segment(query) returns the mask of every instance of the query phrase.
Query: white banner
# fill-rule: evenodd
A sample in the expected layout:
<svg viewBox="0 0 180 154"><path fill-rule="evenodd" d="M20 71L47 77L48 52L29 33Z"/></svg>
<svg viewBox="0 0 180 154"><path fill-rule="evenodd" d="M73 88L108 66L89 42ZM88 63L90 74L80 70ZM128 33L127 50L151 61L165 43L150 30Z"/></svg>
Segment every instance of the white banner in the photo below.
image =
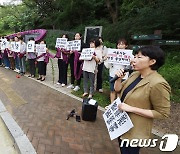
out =
<svg viewBox="0 0 180 154"><path fill-rule="evenodd" d="M125 65L130 65L130 62L133 57L133 53L132 55L133 50L123 49L114 49L108 48L108 52L107 57L108 63L118 64Z"/></svg>
<svg viewBox="0 0 180 154"><path fill-rule="evenodd" d="M58 48L66 49L67 47L67 38L58 38L56 39L56 43L55 47Z"/></svg>
<svg viewBox="0 0 180 154"><path fill-rule="evenodd" d="M91 60L94 53L95 48L83 48L83 49L79 58L79 60Z"/></svg>
<svg viewBox="0 0 180 154"><path fill-rule="evenodd" d="M81 40L75 40L71 41L68 41L67 44L67 50L76 51L74 50L79 51L81 50Z"/></svg>
<svg viewBox="0 0 180 154"><path fill-rule="evenodd" d="M15 48L14 52L20 52L20 46L21 46L20 42L15 42Z"/></svg>
<svg viewBox="0 0 180 154"><path fill-rule="evenodd" d="M133 126L133 124L127 113L124 111L120 111L118 108L118 104L122 103L121 102L119 97L111 104L103 115L103 117L107 127L111 140L115 139L116 138L129 131Z"/></svg>
<svg viewBox="0 0 180 154"><path fill-rule="evenodd" d="M35 41L28 41L27 43L27 47L26 51L29 52L35 52Z"/></svg>
<svg viewBox="0 0 180 154"><path fill-rule="evenodd" d="M39 53L46 53L46 44L36 44L36 52Z"/></svg>

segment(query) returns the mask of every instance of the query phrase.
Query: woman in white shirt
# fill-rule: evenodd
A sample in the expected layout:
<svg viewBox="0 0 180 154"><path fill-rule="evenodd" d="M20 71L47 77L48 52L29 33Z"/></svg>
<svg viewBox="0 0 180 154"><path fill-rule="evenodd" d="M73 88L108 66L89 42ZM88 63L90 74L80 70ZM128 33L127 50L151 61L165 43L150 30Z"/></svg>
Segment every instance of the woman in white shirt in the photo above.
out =
<svg viewBox="0 0 180 154"><path fill-rule="evenodd" d="M93 55L91 60L86 60L84 61L82 71L83 69L83 84L84 92L83 97L87 96L88 94L88 79L90 82L90 87L89 94L88 98L92 98L94 91L94 86L95 76L95 72L97 68L97 63L101 61L102 59L102 53L97 49L96 48L97 47L100 45L100 41L98 39L96 40L91 40L90 43L90 48L95 48L95 53L93 54L95 55Z"/></svg>
<svg viewBox="0 0 180 154"><path fill-rule="evenodd" d="M26 66L25 61L26 57L25 59L26 49L26 43L24 42L22 37L19 37L20 45L20 53L18 55L19 59L20 73L22 75L24 75L26 71Z"/></svg>
<svg viewBox="0 0 180 154"><path fill-rule="evenodd" d="M39 78L38 76L37 80L44 81L45 80L46 72L46 68L45 57L45 53L37 52L37 58L38 66L38 70ZM47 43L43 40L39 43L41 44L45 44ZM47 49L46 50L47 52Z"/></svg>

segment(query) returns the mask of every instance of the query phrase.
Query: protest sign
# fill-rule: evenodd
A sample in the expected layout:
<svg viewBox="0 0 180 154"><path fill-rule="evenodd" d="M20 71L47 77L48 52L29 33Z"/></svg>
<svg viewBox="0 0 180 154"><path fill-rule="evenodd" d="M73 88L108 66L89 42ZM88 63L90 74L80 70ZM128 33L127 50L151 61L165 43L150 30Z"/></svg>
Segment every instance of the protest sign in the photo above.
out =
<svg viewBox="0 0 180 154"><path fill-rule="evenodd" d="M108 63L118 64L125 65L130 65L130 61L133 56L132 51L133 53L133 50L123 49L114 49L108 48L108 52L107 57Z"/></svg>
<svg viewBox="0 0 180 154"><path fill-rule="evenodd" d="M107 127L111 140L112 140L120 136L130 130L133 126L133 125L130 118L129 118L128 114L124 111L120 111L118 108L118 106L121 102L119 97L111 104L103 115L103 117Z"/></svg>
<svg viewBox="0 0 180 154"><path fill-rule="evenodd" d="M35 49L38 54L40 49L40 44L35 44Z"/></svg>
<svg viewBox="0 0 180 154"><path fill-rule="evenodd" d="M15 51L15 42L14 41L10 43L11 45L11 51Z"/></svg>
<svg viewBox="0 0 180 154"><path fill-rule="evenodd" d="M36 44L36 52L39 53L46 53L46 44Z"/></svg>
<svg viewBox="0 0 180 154"><path fill-rule="evenodd" d="M14 46L15 48L14 52L20 52L20 44L21 46L20 42L15 42Z"/></svg>
<svg viewBox="0 0 180 154"><path fill-rule="evenodd" d="M8 43L7 39L1 39L1 50L5 50L3 49L8 48Z"/></svg>
<svg viewBox="0 0 180 154"><path fill-rule="evenodd" d="M71 41L68 41L67 44L67 50L76 51L74 50L79 51L81 50L81 40L75 40Z"/></svg>
<svg viewBox="0 0 180 154"><path fill-rule="evenodd" d="M56 43L55 47L58 48L66 49L67 47L67 38L58 38L56 39Z"/></svg>
<svg viewBox="0 0 180 154"><path fill-rule="evenodd" d="M92 48L83 48L83 49L80 56L79 60L91 60L94 53L94 50L96 49Z"/></svg>
<svg viewBox="0 0 180 154"><path fill-rule="evenodd" d="M27 50L25 51L30 52L35 52L34 48L35 50L35 41L28 41L27 44Z"/></svg>

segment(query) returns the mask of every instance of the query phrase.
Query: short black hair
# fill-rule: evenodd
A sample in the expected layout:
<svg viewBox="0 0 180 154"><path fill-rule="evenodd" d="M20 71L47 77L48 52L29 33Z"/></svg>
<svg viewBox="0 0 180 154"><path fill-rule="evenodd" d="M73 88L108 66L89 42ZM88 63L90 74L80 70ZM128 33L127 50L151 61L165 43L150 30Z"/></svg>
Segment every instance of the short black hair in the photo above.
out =
<svg viewBox="0 0 180 154"><path fill-rule="evenodd" d="M65 37L66 38L69 40L69 38L68 34L64 34L62 34L62 38L63 36L64 35Z"/></svg>
<svg viewBox="0 0 180 154"><path fill-rule="evenodd" d="M79 34L81 38L82 36L83 35L79 32L75 33L74 37L76 34Z"/></svg>
<svg viewBox="0 0 180 154"><path fill-rule="evenodd" d="M147 46L143 47L139 49L136 51L135 50L135 54L138 54L139 52L143 55L149 57L151 59L155 59L156 61L156 63L150 66L152 70L158 70L165 62L165 56L164 52L160 47L156 46Z"/></svg>
<svg viewBox="0 0 180 154"><path fill-rule="evenodd" d="M19 40L23 40L23 37L21 36L17 38L19 38Z"/></svg>
<svg viewBox="0 0 180 154"><path fill-rule="evenodd" d="M45 45L46 43L46 41L44 40L39 41L42 42L43 41Z"/></svg>
<svg viewBox="0 0 180 154"><path fill-rule="evenodd" d="M95 39L90 39L89 44L91 43L95 43Z"/></svg>
<svg viewBox="0 0 180 154"><path fill-rule="evenodd" d="M30 37L29 40L30 42L30 40L34 41L35 40L34 37Z"/></svg>

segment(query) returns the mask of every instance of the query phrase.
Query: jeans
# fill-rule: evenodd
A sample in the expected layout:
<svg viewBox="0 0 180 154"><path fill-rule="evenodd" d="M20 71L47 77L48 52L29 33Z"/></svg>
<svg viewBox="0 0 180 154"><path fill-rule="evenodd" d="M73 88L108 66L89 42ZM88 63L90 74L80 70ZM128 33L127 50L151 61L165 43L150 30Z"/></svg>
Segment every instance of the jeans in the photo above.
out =
<svg viewBox="0 0 180 154"><path fill-rule="evenodd" d="M89 94L93 95L94 91L94 86L95 74L91 72L89 72L83 71L83 83L84 93L88 93L88 79L90 82L90 90Z"/></svg>
<svg viewBox="0 0 180 154"><path fill-rule="evenodd" d="M20 58L17 56L16 55L15 62L15 68L19 70L20 70Z"/></svg>
<svg viewBox="0 0 180 154"><path fill-rule="evenodd" d="M21 57L23 58L19 58L20 70L21 73L25 73L26 71L25 57Z"/></svg>

